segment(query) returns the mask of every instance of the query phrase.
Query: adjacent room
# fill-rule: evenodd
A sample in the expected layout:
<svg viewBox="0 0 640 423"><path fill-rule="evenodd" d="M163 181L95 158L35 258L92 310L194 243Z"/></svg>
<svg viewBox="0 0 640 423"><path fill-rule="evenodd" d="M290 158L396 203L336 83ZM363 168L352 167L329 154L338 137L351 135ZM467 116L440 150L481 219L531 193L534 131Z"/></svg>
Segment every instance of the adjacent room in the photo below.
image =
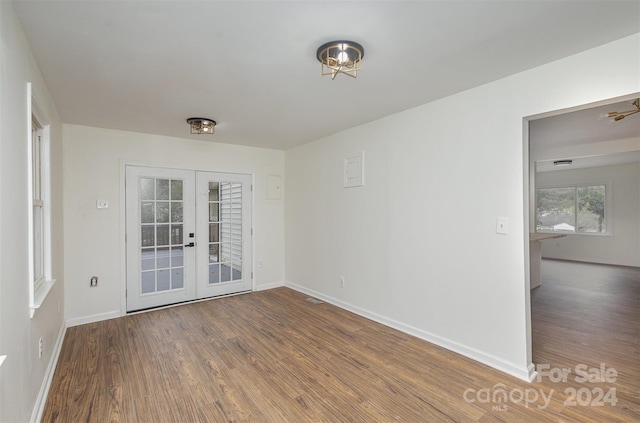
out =
<svg viewBox="0 0 640 423"><path fill-rule="evenodd" d="M636 0L594 1L335 1L9 0L0 2L0 412L0 422L150 421L632 421L640 419L637 343L640 254L640 74L640 3Z"/></svg>
<svg viewBox="0 0 640 423"><path fill-rule="evenodd" d="M637 338L640 294L638 283L640 276L640 152L636 149L640 123L634 116L640 113L639 100L635 98L624 101L585 106L529 121L529 133L531 173L530 190L535 199L530 204L531 249L532 331L533 363L553 363L564 368L572 368L577 363L588 363L591 367L605 363L612 368L623 369L629 364L630 354ZM638 369L628 372L634 376L629 381L634 387Z"/></svg>

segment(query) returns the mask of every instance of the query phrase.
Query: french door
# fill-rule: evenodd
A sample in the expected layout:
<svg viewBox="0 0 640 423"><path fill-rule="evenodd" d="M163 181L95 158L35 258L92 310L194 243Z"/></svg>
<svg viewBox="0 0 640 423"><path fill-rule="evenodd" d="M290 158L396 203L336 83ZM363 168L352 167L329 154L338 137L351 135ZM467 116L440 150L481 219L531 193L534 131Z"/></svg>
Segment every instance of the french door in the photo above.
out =
<svg viewBox="0 0 640 423"><path fill-rule="evenodd" d="M197 299L229 294L251 290L251 175L131 166L126 166L126 195L127 312Z"/></svg>

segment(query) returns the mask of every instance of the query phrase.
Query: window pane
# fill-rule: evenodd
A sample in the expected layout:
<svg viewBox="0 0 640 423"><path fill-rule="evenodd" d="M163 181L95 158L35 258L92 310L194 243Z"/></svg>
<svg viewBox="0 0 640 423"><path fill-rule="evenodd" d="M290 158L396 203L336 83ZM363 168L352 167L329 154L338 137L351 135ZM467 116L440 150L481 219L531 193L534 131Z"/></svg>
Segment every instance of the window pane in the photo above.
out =
<svg viewBox="0 0 640 423"><path fill-rule="evenodd" d="M157 202L156 205L156 216L157 222L162 223L168 223L169 221L169 203L167 202Z"/></svg>
<svg viewBox="0 0 640 423"><path fill-rule="evenodd" d="M159 200L169 200L170 198L169 180L167 179L157 179L156 182L156 199Z"/></svg>
<svg viewBox="0 0 640 423"><path fill-rule="evenodd" d="M171 243L173 245L179 245L183 244L183 225L171 225L171 232L172 236Z"/></svg>
<svg viewBox="0 0 640 423"><path fill-rule="evenodd" d="M141 202L141 223L154 223L154 203L152 202Z"/></svg>
<svg viewBox="0 0 640 423"><path fill-rule="evenodd" d="M155 245L169 245L169 225L157 225L156 230L157 228L157 244Z"/></svg>
<svg viewBox="0 0 640 423"><path fill-rule="evenodd" d="M154 179L146 178L141 178L140 183L140 195L142 200L154 200L155 198L154 194L155 190Z"/></svg>
<svg viewBox="0 0 640 423"><path fill-rule="evenodd" d="M222 202L230 202L231 198L231 184L229 183L220 183L220 197Z"/></svg>
<svg viewBox="0 0 640 423"><path fill-rule="evenodd" d="M184 285L183 268L175 268L177 269L172 269L171 286L172 289L178 289L183 288Z"/></svg>
<svg viewBox="0 0 640 423"><path fill-rule="evenodd" d="M209 226L209 242L219 242L219 224L215 223L210 223Z"/></svg>
<svg viewBox="0 0 640 423"><path fill-rule="evenodd" d="M155 271L148 272L141 272L141 293L143 294L153 292L155 291Z"/></svg>
<svg viewBox="0 0 640 423"><path fill-rule="evenodd" d="M219 220L219 203L210 203L209 206L209 221L212 222L218 222Z"/></svg>
<svg viewBox="0 0 640 423"><path fill-rule="evenodd" d="M43 276L43 209L41 206L33 206L33 251L34 281L40 280Z"/></svg>
<svg viewBox="0 0 640 423"><path fill-rule="evenodd" d="M181 180L171 180L171 200L182 200L183 198L183 181Z"/></svg>
<svg viewBox="0 0 640 423"><path fill-rule="evenodd" d="M536 231L548 231L575 232L575 218L576 214L575 209L575 187L557 188L540 189L536 190Z"/></svg>
<svg viewBox="0 0 640 423"><path fill-rule="evenodd" d="M169 269L165 269L163 270L158 270L157 273L157 291L165 291L170 289L170 274L171 274Z"/></svg>
<svg viewBox="0 0 640 423"><path fill-rule="evenodd" d="M178 223L179 223L183 222L183 203L181 202L172 202L171 205L171 222Z"/></svg>
<svg viewBox="0 0 640 423"><path fill-rule="evenodd" d="M141 246L146 247L155 246L155 227L152 225L146 225L141 227Z"/></svg>
<svg viewBox="0 0 640 423"><path fill-rule="evenodd" d="M183 247L173 247L171 250L171 266L175 268L175 267L179 267L183 266Z"/></svg>
<svg viewBox="0 0 640 423"><path fill-rule="evenodd" d="M209 264L209 282L210 284L215 283L219 283L220 281L219 266L218 264Z"/></svg>
<svg viewBox="0 0 640 423"><path fill-rule="evenodd" d="M221 272L221 276L220 281L222 282L226 282L231 280L231 269L229 264L222 264L220 267Z"/></svg>
<svg viewBox="0 0 640 423"><path fill-rule="evenodd" d="M39 135L38 136L38 131L34 131L32 139L33 139L32 148L32 171L33 179L32 177L33 187L33 198L38 200L42 199L42 160L41 139Z"/></svg>
<svg viewBox="0 0 640 423"><path fill-rule="evenodd" d="M209 182L209 201L218 201L219 199L219 184L216 182Z"/></svg>
<svg viewBox="0 0 640 423"><path fill-rule="evenodd" d="M236 243L232 244L231 245L231 254L234 261L237 261L242 260L242 244Z"/></svg>
<svg viewBox="0 0 640 423"><path fill-rule="evenodd" d="M238 280L242 279L242 265L243 264L234 262L232 266L231 265L232 271L232 280Z"/></svg>
<svg viewBox="0 0 640 423"><path fill-rule="evenodd" d="M605 186L602 185L598 186L592 186L578 187L578 213L577 220L579 232L600 233L606 232L605 221Z"/></svg>
<svg viewBox="0 0 640 423"><path fill-rule="evenodd" d="M219 245L217 244L213 244L209 246L209 263L215 263L219 262Z"/></svg>
<svg viewBox="0 0 640 423"><path fill-rule="evenodd" d="M169 248L158 248L157 251L157 268L160 269L165 268L169 268L170 266L170 255Z"/></svg>
<svg viewBox="0 0 640 423"><path fill-rule="evenodd" d="M141 270L145 271L146 270L151 270L155 269L155 257L156 257L154 248L142 249L141 254Z"/></svg>

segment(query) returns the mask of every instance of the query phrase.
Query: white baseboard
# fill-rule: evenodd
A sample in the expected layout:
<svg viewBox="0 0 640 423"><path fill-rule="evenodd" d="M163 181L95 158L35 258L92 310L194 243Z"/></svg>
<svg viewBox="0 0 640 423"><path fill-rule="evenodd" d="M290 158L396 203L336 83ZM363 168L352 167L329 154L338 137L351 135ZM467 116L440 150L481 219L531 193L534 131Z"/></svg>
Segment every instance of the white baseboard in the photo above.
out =
<svg viewBox="0 0 640 423"><path fill-rule="evenodd" d="M30 420L31 423L36 423L40 422L50 387L57 364L63 343L67 326L63 323L61 327L53 349L51 357L46 370L45 375L33 408Z"/></svg>
<svg viewBox="0 0 640 423"><path fill-rule="evenodd" d="M285 286L284 280L271 283L267 284L263 284L256 286L255 290L257 291L261 291L276 288Z"/></svg>
<svg viewBox="0 0 640 423"><path fill-rule="evenodd" d="M123 315L120 310L92 315L75 318L73 318L66 320L66 326L71 327L100 321L107 320L119 317Z"/></svg>
<svg viewBox="0 0 640 423"><path fill-rule="evenodd" d="M532 382L537 378L538 374L533 363L531 363L528 367L529 377L529 381Z"/></svg>
<svg viewBox="0 0 640 423"><path fill-rule="evenodd" d="M524 381L531 382L535 376L535 369L533 363L524 368L502 359L478 350L420 329L386 317L323 294L294 283L286 281L285 286L295 290L312 296L376 322L424 340L462 355L506 373Z"/></svg>

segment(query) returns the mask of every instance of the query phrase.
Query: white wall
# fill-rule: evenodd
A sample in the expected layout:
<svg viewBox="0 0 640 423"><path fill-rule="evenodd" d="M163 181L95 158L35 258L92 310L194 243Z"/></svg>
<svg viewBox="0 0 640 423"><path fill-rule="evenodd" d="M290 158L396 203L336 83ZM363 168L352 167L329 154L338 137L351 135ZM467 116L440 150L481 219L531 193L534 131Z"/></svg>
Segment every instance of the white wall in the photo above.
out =
<svg viewBox="0 0 640 423"><path fill-rule="evenodd" d="M255 178L254 197L254 261L263 261L263 266L254 268L257 290L282 285L284 280L284 200L266 200L265 175L272 174L284 176L284 155L283 151L236 146L212 142L208 138L201 141L166 137L65 124L63 128L64 136L64 151L65 263L67 274L65 318L70 325L122 315L124 308L124 226L122 180L122 166L126 163L178 168L252 174ZM93 274L99 277L99 287L89 288L89 279ZM109 201L109 209L96 209L97 199Z"/></svg>
<svg viewBox="0 0 640 423"><path fill-rule="evenodd" d="M24 34L10 2L0 1L0 196L0 320L0 355L8 355L0 370L0 422L28 422L36 407L45 379L50 375L54 351L63 329L63 315L61 311L64 289L62 221L62 134L58 116L32 55ZM31 320L29 303L28 226L27 212L30 203L27 194L27 164L30 159L27 154L28 131L27 96L27 82L31 82L35 101L51 128L52 193L52 273L57 282L41 307ZM38 358L38 341L41 336L44 342L43 358Z"/></svg>
<svg viewBox="0 0 640 423"><path fill-rule="evenodd" d="M611 236L595 236L570 234L566 237L541 243L543 257L573 260L629 266L640 266L640 164L636 163L629 164L582 169L542 172L537 174L536 182L538 187L547 187L565 185L604 183L610 184L611 208L607 210L607 223L612 232Z"/></svg>
<svg viewBox="0 0 640 423"><path fill-rule="evenodd" d="M640 91L640 34L330 136L286 152L286 268L287 284L457 351L522 378L531 376L529 293L525 257L529 256L524 236L528 229L528 195L524 195L528 177L528 151L523 146L523 118ZM361 149L365 151L365 187L342 189L342 156ZM496 235L496 218L502 216L510 218L509 235ZM346 276L346 288L339 288L339 275Z"/></svg>

